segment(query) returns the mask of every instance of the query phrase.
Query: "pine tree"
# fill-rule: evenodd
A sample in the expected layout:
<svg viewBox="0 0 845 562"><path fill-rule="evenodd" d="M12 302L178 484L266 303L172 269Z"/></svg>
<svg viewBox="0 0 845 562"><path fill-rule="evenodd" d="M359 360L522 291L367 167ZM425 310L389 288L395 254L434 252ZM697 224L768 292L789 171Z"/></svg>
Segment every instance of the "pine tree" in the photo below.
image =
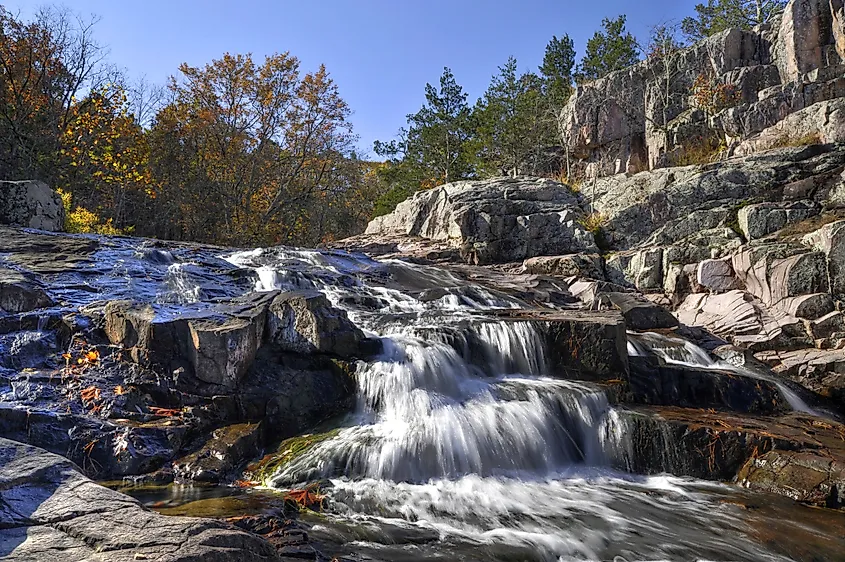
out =
<svg viewBox="0 0 845 562"><path fill-rule="evenodd" d="M544 83L545 94L555 106L560 107L565 104L571 94L576 54L573 41L568 34L559 39L555 35L547 45L542 65L539 70Z"/></svg>
<svg viewBox="0 0 845 562"><path fill-rule="evenodd" d="M554 125L546 118L550 104L543 94L543 82L537 74L529 73L519 76L516 58L510 57L493 78L484 96L477 106L479 156L481 171L487 175L496 175L503 172L513 175L537 173L541 164L541 154L544 147L554 142Z"/></svg>
<svg viewBox="0 0 845 562"><path fill-rule="evenodd" d="M578 77L580 81L588 81L600 78L614 71L623 69L638 62L639 56L636 38L626 30L626 15L621 15L613 20L605 18L602 23L603 31L597 31L587 44L585 54L579 66Z"/></svg>
<svg viewBox="0 0 845 562"><path fill-rule="evenodd" d="M707 0L707 4L699 4L695 6L696 15L685 18L682 22L682 29L686 36L692 40L698 40L712 35L733 27L747 29L770 21L773 16L783 11L788 0Z"/></svg>

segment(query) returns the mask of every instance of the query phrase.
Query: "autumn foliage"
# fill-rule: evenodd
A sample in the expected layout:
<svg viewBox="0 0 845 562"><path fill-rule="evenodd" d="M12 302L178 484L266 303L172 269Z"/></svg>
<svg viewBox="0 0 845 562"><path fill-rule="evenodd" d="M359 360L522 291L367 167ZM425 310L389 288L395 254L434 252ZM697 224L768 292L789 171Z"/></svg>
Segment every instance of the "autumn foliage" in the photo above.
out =
<svg viewBox="0 0 845 562"><path fill-rule="evenodd" d="M119 233L230 244L319 243L359 231L370 216L378 187L372 164L357 159L353 151L356 139L349 121L350 111L325 67L304 73L297 58L285 52L255 62L250 54L226 54L201 68L183 64L160 92L136 87L104 62L105 51L93 40L92 26L67 11L44 9L26 23L0 7L0 179L40 179L61 190L70 230L80 232Z"/></svg>

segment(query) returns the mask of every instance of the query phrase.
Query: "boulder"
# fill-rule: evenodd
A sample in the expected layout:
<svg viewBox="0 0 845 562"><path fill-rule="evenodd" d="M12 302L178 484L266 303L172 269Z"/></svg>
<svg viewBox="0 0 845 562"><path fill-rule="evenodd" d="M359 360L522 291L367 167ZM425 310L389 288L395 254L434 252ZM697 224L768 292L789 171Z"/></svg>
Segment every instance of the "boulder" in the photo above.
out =
<svg viewBox="0 0 845 562"><path fill-rule="evenodd" d="M732 264L731 257L726 258L705 260L698 264L696 276L698 285L702 286L715 292L721 292L733 290L739 288L739 282L735 275Z"/></svg>
<svg viewBox="0 0 845 562"><path fill-rule="evenodd" d="M672 328L678 326L678 320L665 308L635 294L630 293L608 292L601 295L601 300L606 306L620 311L625 319L626 327L630 330L648 330Z"/></svg>
<svg viewBox="0 0 845 562"><path fill-rule="evenodd" d="M1 181L0 186L0 224L51 231L64 231L64 209L61 198L58 194L41 181Z"/></svg>
<svg viewBox="0 0 845 562"><path fill-rule="evenodd" d="M837 221L828 224L817 230L806 235L803 240L805 244L818 251L823 252L826 257L826 265L830 280L830 291L835 295L840 296L845 295L845 221Z"/></svg>
<svg viewBox="0 0 845 562"><path fill-rule="evenodd" d="M219 521L159 515L146 509L136 500L98 485L82 475L74 464L59 456L31 446L0 438L0 513L2 517L0 528L0 557L7 561L60 560L81 560L117 562L135 562L139 560L230 562L270 562L280 560L274 548L263 539Z"/></svg>
<svg viewBox="0 0 845 562"><path fill-rule="evenodd" d="M23 313L38 309L50 307L55 304L40 285L17 271L5 268L0 268L0 310L14 314Z"/></svg>
<svg viewBox="0 0 845 562"><path fill-rule="evenodd" d="M658 247L616 253L609 257L606 262L607 278L614 283L624 286L632 286L643 292L653 292L662 289L664 283L663 268L663 249Z"/></svg>
<svg viewBox="0 0 845 562"><path fill-rule="evenodd" d="M800 249L783 246L771 246L745 249L735 254L731 260L738 279L744 284L746 290L758 298L766 305L774 306L788 298L802 295L828 292L829 287L828 282L827 261L822 251L808 252Z"/></svg>
<svg viewBox="0 0 845 562"><path fill-rule="evenodd" d="M449 184L431 190L421 191L399 205L391 214L376 218L367 227L366 234L373 236L392 236L397 235L442 241L459 250L468 262L479 264L521 261L531 257L597 251L593 236L581 223L584 217L577 198L566 185L551 180L531 178L498 178L485 181L468 181Z"/></svg>
<svg viewBox="0 0 845 562"><path fill-rule="evenodd" d="M586 279L604 280L604 261L599 254L573 254L564 256L544 256L529 258L523 263L522 272L532 274L550 275L563 278L574 277Z"/></svg>
<svg viewBox="0 0 845 562"><path fill-rule="evenodd" d="M833 311L835 307L833 300L830 294L826 293L817 293L786 298L779 302L776 308L791 316L802 319L815 320Z"/></svg>
<svg viewBox="0 0 845 562"><path fill-rule="evenodd" d="M740 209L738 213L738 225L747 240L753 240L762 238L783 228L789 224L805 220L820 213L820 206L812 201L800 201L792 203L764 203L749 205Z"/></svg>
<svg viewBox="0 0 845 562"><path fill-rule="evenodd" d="M251 365L258 349L262 345L269 303L276 293L257 293L240 299L239 306L175 316L157 310L151 305L125 301L110 301L104 308L104 330L111 343L125 348L133 360L143 365L157 365L169 371L187 367L203 383L229 388L235 387Z"/></svg>
<svg viewBox="0 0 845 562"><path fill-rule="evenodd" d="M360 356L365 337L362 331L349 320L346 312L331 305L325 295L317 292L290 292L277 295L270 305L267 326L267 339L287 351L306 354L317 353L328 354L348 358Z"/></svg>

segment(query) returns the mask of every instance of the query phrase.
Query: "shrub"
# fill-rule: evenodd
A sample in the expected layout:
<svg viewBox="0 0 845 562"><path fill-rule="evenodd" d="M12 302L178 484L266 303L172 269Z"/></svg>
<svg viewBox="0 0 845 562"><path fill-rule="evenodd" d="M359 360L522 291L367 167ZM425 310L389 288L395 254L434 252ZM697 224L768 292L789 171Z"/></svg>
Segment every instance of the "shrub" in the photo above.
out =
<svg viewBox="0 0 845 562"><path fill-rule="evenodd" d="M736 106L741 100L741 92L735 85L720 83L716 77L711 73L702 73L697 77L693 87L692 95L696 106L712 116L725 109Z"/></svg>
<svg viewBox="0 0 845 562"><path fill-rule="evenodd" d="M92 233L112 236L125 234L125 232L113 225L112 219L109 219L104 222L97 214L83 207L72 208L72 194L59 189L58 192L61 198L65 213L65 230L70 233Z"/></svg>

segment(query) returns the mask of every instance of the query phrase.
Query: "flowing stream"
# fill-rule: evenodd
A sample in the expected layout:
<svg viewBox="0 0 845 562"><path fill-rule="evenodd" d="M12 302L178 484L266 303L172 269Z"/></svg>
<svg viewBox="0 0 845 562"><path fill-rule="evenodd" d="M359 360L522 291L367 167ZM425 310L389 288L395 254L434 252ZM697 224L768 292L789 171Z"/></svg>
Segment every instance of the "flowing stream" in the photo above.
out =
<svg viewBox="0 0 845 562"><path fill-rule="evenodd" d="M734 493L726 486L666 476L638 477L611 470L613 461L627 445L624 426L601 390L584 384L550 378L542 342L529 322L491 321L483 310L519 307L518 300L466 283L445 270L394 261L379 262L346 254L274 249L237 253L227 258L231 263L257 271L257 290L314 288L323 292L369 335L381 338L385 348L378 360L358 366L358 407L336 435L318 443L267 480L266 485L283 490L308 481L327 479L332 514L317 522L311 535L376 560L611 560L620 555L628 560L789 560L753 539L753 529L724 497ZM704 350L687 346L676 356L677 341L666 347L651 341L651 348L669 361L716 367ZM631 353L641 353L648 342L632 339Z"/></svg>

